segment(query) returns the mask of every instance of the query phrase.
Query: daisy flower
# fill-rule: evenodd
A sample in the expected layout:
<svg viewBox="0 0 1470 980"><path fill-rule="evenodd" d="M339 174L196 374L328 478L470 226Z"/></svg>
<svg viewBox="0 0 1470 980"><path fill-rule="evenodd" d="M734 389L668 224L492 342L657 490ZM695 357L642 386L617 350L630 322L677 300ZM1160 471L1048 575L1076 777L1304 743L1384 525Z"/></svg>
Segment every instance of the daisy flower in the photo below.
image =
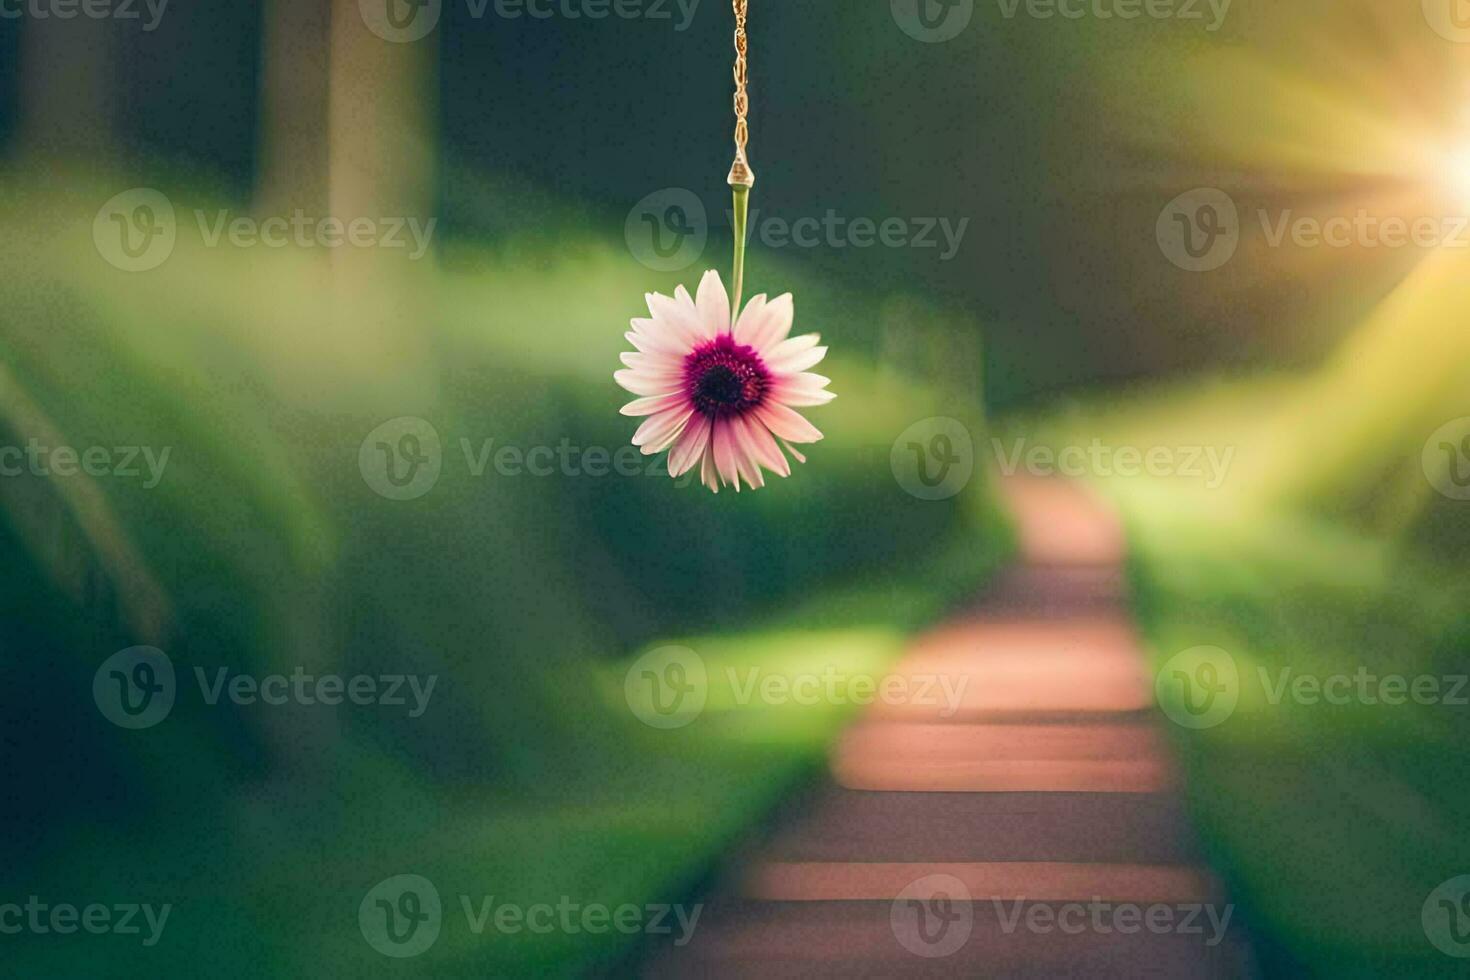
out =
<svg viewBox="0 0 1470 980"><path fill-rule="evenodd" d="M791 470L783 448L802 463L806 458L792 445L817 442L823 435L794 408L824 404L836 397L825 389L830 379L807 371L826 356L816 333L788 339L795 311L790 293L769 301L764 294L753 297L732 327L730 301L717 271L706 272L694 299L681 284L672 298L656 293L647 295L650 318L635 318L627 338L638 351L621 355L626 368L613 375L618 384L640 398L623 407L623 415L645 418L631 440L646 456L669 450L668 471L675 478L699 465L700 481L716 493L722 485L763 487L763 469L788 477Z"/></svg>

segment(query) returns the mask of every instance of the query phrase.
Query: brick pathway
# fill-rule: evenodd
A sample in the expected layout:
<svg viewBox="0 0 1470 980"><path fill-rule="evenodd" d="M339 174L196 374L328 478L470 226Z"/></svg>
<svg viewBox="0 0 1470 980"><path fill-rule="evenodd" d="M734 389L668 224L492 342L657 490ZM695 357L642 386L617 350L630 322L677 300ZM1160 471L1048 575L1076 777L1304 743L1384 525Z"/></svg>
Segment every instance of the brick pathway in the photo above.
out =
<svg viewBox="0 0 1470 980"><path fill-rule="evenodd" d="M1151 680L1124 603L1123 536L1112 514L1078 487L1051 481L1015 481L1006 487L1022 536L1022 562L998 580L981 604L918 639L895 673L965 682L954 712L943 705L874 706L841 738L833 753L829 781L788 805L763 838L732 859L688 946L653 949L642 970L648 977L924 977L930 976L1231 977L1253 974L1242 925L1232 918L1220 927L1228 903L1198 858L1152 701Z"/></svg>

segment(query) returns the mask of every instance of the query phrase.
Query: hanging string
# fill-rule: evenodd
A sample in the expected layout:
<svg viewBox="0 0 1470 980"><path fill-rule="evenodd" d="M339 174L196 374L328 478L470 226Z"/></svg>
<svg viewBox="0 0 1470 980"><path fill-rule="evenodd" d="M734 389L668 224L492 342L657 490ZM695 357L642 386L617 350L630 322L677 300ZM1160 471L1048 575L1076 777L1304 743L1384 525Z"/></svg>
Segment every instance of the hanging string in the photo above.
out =
<svg viewBox="0 0 1470 980"><path fill-rule="evenodd" d="M748 53L747 14L748 0L733 0L732 4L735 18L734 44L736 55L733 73L735 88L733 104L736 118L735 136L735 159L727 179L734 196L733 222L734 256L732 283L732 325L740 310L743 288L749 196L756 179L747 159L749 98L748 93Z"/></svg>

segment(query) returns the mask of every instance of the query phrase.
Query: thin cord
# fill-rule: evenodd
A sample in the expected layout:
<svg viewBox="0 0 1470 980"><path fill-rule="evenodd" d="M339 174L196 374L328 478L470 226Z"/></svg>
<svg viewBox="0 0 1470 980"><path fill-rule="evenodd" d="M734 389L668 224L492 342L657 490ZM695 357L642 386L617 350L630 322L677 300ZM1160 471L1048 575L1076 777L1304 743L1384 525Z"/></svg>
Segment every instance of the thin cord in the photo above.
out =
<svg viewBox="0 0 1470 980"><path fill-rule="evenodd" d="M756 179L748 163L747 150L749 131L747 118L749 106L748 87L748 37L746 29L748 0L732 0L736 24L734 39L736 57L733 75L735 83L734 108L736 118L735 139L735 159L727 179L733 191L734 204L733 217L734 248L731 321L732 327L739 317L743 295L746 235L750 191Z"/></svg>
<svg viewBox="0 0 1470 980"><path fill-rule="evenodd" d="M754 175L748 164L747 149L749 135L748 118L749 105L748 86L748 35L746 31L748 0L732 0L736 24L734 38L736 56L733 73L735 88L733 105L736 118L734 139L736 148L735 161L729 176L729 183L733 186L751 187L754 183Z"/></svg>

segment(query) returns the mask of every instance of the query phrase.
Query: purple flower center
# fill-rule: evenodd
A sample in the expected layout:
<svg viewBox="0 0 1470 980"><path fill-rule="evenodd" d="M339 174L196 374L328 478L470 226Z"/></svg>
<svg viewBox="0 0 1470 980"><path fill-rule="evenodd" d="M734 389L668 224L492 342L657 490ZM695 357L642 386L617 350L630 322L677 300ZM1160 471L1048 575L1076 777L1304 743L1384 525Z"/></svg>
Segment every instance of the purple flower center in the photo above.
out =
<svg viewBox="0 0 1470 980"><path fill-rule="evenodd" d="M696 348L685 358L684 367L685 389L696 410L711 418L727 418L744 414L761 405L765 398L770 382L770 374L759 355L751 346L737 344L729 334L722 334Z"/></svg>

